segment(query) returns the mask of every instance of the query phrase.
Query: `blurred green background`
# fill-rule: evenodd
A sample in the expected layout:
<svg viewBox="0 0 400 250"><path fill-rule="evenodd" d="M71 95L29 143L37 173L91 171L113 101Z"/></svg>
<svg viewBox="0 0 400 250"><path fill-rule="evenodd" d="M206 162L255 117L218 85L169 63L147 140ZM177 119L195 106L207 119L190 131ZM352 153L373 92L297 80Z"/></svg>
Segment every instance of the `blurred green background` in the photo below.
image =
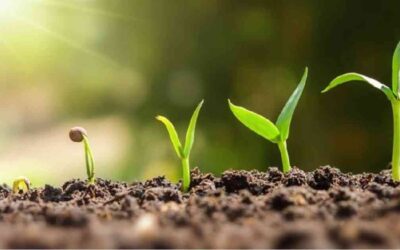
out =
<svg viewBox="0 0 400 250"><path fill-rule="evenodd" d="M310 70L307 86L295 114L288 143L292 164L309 171L321 165L331 164L347 172L378 171L386 167L390 160L392 139L392 117L389 103L380 92L370 87L355 83L322 95L319 91L338 74L353 71L366 74L390 85L392 52L400 38L399 12L400 4L398 0L375 1L355 0L310 1L292 0L266 1L106 0L0 0L0 182L10 183L15 176L26 175L36 186L45 183L58 184L72 177L86 178L82 145L70 142L68 136L69 128L78 124L87 128L97 164L96 173L101 177L133 181L164 174L173 181L180 177L179 162L170 144L164 127L153 118L158 114L166 115L175 123L182 137L195 105L204 97L205 103L199 119L196 140L191 159L192 165L217 174L226 169L265 169L269 166L280 166L280 157L277 147L246 129L230 114L226 98L275 120L300 78L306 65Z"/></svg>

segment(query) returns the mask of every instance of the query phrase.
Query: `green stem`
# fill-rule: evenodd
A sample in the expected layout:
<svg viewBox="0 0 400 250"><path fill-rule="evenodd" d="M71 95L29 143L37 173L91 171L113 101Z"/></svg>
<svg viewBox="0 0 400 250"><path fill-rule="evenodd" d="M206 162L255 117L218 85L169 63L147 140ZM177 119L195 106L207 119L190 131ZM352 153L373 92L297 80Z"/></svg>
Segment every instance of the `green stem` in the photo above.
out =
<svg viewBox="0 0 400 250"><path fill-rule="evenodd" d="M94 184L95 182L94 175L94 160L92 152L90 148L89 141L87 137L85 136L83 136L84 149L85 153L86 168L88 179L88 183L90 184Z"/></svg>
<svg viewBox="0 0 400 250"><path fill-rule="evenodd" d="M289 172L291 169L291 167L288 153L287 148L287 146L286 141L280 141L282 142L278 142L278 146L280 151L282 161L283 171L285 173Z"/></svg>
<svg viewBox="0 0 400 250"><path fill-rule="evenodd" d="M398 100L394 100L392 101L393 121L393 141L392 162L392 176L393 180L398 181L400 180L400 101Z"/></svg>
<svg viewBox="0 0 400 250"><path fill-rule="evenodd" d="M182 176L183 180L182 189L184 192L187 192L189 188L190 184L190 179L191 179L190 175L190 171L189 158L183 158L181 159L182 165Z"/></svg>

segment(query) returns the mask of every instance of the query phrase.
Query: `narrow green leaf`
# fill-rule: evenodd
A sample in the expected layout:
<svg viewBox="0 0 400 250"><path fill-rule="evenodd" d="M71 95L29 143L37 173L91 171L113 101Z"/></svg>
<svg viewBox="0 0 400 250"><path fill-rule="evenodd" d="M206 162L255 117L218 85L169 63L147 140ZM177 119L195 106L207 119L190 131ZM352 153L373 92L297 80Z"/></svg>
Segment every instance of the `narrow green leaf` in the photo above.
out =
<svg viewBox="0 0 400 250"><path fill-rule="evenodd" d="M297 87L288 100L280 114L277 120L276 125L280 132L281 136L281 140L286 141L289 136L290 125L295 109L304 89L306 83L308 72L308 68L306 67L303 75L300 82Z"/></svg>
<svg viewBox="0 0 400 250"><path fill-rule="evenodd" d="M181 158L183 157L182 150L182 146L177 133L174 126L166 117L162 116L157 116L156 119L162 122L165 126L169 134L170 139L173 146L179 158Z"/></svg>
<svg viewBox="0 0 400 250"><path fill-rule="evenodd" d="M195 134L195 129L199 113L204 102L204 100L202 100L198 105L195 110L191 118L187 131L186 135L185 144L183 152L184 157L188 157L192 148L194 142Z"/></svg>
<svg viewBox="0 0 400 250"><path fill-rule="evenodd" d="M394 94L399 98L400 96L400 88L399 84L400 80L400 41L397 45L393 55L392 64L392 89Z"/></svg>
<svg viewBox="0 0 400 250"><path fill-rule="evenodd" d="M260 115L244 108L239 106L237 106L230 102L228 98L229 105L232 112L238 120L251 130L258 134L266 139L276 143L280 140L280 133L278 129L271 121Z"/></svg>
<svg viewBox="0 0 400 250"><path fill-rule="evenodd" d="M363 81L380 90L386 95L389 100L391 100L395 99L395 96L390 88L383 84L369 77L356 73L348 73L341 75L332 80L329 84L322 92L323 93L324 93L337 86L350 81Z"/></svg>

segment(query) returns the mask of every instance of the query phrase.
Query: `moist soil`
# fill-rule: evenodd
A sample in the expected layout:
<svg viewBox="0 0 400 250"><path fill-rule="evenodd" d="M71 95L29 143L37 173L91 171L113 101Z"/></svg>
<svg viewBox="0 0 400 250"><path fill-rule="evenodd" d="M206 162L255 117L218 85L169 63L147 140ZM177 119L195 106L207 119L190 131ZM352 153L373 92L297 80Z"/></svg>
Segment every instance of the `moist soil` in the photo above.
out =
<svg viewBox="0 0 400 250"><path fill-rule="evenodd" d="M307 173L295 167L289 174L284 174L276 168L269 168L266 172L234 170L226 171L219 177L202 173L197 168L192 171L192 184L188 193L181 193L179 184L173 184L163 177L159 177L143 182L126 183L97 179L95 185L89 186L83 180L70 180L60 187L46 186L42 188L36 188L22 194L13 194L7 185L0 186L0 248L7 248L400 248L400 184L391 180L390 171L385 170L378 174L367 173L356 175L341 173L337 168L321 167L314 171Z"/></svg>

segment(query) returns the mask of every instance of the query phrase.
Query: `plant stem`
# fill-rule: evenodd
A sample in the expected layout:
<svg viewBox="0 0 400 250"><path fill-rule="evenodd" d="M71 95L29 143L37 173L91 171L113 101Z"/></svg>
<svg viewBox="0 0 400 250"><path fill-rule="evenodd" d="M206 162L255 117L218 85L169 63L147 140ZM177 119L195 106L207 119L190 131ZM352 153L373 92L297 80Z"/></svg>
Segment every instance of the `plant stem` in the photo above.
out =
<svg viewBox="0 0 400 250"><path fill-rule="evenodd" d="M189 158L187 157L188 158L183 158L181 159L182 165L182 179L183 177L182 190L185 192L187 192L189 188L190 184L190 179L191 179L190 175L190 171Z"/></svg>
<svg viewBox="0 0 400 250"><path fill-rule="evenodd" d="M398 100L394 100L392 101L393 121L393 142L392 163L392 176L393 180L398 181L400 180L400 101Z"/></svg>
<svg viewBox="0 0 400 250"><path fill-rule="evenodd" d="M84 149L85 153L86 168L88 179L88 183L90 184L94 184L95 182L94 175L94 160L92 152L89 145L89 141L87 137L85 136L83 136Z"/></svg>
<svg viewBox="0 0 400 250"><path fill-rule="evenodd" d="M286 141L281 141L277 143L280 151L282 161L283 171L285 173L289 172L291 169L291 167L288 153L287 148L287 146Z"/></svg>

